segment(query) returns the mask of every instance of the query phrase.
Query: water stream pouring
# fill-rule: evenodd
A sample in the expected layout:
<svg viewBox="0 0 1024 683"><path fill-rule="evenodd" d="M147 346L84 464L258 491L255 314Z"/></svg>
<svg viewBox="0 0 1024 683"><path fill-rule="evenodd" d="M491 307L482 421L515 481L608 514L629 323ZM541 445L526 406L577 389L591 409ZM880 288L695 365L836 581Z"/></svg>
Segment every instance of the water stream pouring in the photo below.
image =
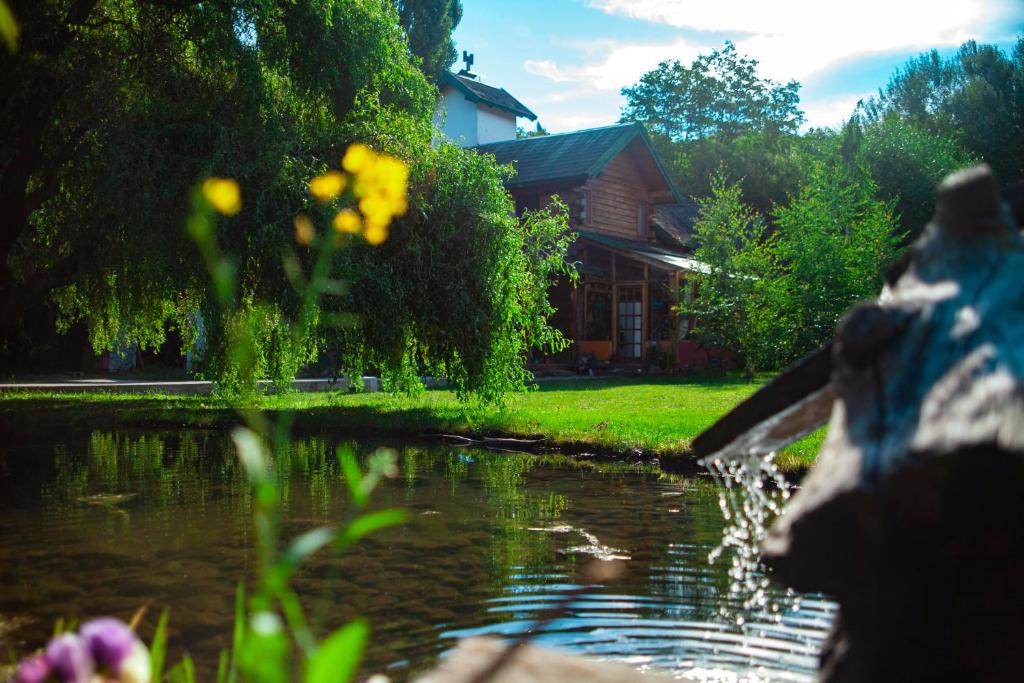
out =
<svg viewBox="0 0 1024 683"><path fill-rule="evenodd" d="M952 175L940 187L936 215L903 261L889 273L881 299L855 307L840 324L832 344L780 376L694 441L694 450L710 462L735 463L741 455L778 449L829 420L829 431L817 464L762 543L762 560L788 585L802 591L825 591L841 603L832 637L822 653L821 680L832 683L852 681L1004 681L1021 679L1017 650L1024 637L1024 358L1024 240L988 166L981 166Z"/></svg>

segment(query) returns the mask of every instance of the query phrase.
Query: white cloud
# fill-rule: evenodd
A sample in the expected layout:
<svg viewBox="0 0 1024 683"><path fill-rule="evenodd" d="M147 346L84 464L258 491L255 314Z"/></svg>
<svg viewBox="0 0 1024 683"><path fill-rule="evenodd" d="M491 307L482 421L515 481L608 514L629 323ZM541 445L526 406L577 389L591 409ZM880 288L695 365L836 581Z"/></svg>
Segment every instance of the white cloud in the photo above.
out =
<svg viewBox="0 0 1024 683"><path fill-rule="evenodd" d="M605 12L685 29L732 33L739 52L760 59L762 74L779 81L800 80L837 62L867 54L955 45L977 34L977 30L1003 15L1014 13L1010 0L946 0L938 4L935 0L842 0L829 2L825 0L721 0L696 2L677 0L590 0L590 6Z"/></svg>
<svg viewBox="0 0 1024 683"><path fill-rule="evenodd" d="M623 87L634 84L644 73L653 69L664 59L677 59L688 62L695 58L701 48L682 39L671 43L649 44L632 44L601 41L604 57L598 61L582 65L563 66L551 60L525 60L524 69L531 74L541 76L558 83L574 83L583 85L592 90L617 91ZM596 46L592 44L586 47L593 52Z"/></svg>
<svg viewBox="0 0 1024 683"><path fill-rule="evenodd" d="M553 132L559 132L579 130L613 124L617 121L618 117L575 113L567 114L554 113L541 116L544 127Z"/></svg>
<svg viewBox="0 0 1024 683"><path fill-rule="evenodd" d="M847 94L824 100L815 100L804 104L803 108L805 112L805 127L834 128L843 124L851 115L859 100L866 99L870 93L864 95L854 94Z"/></svg>

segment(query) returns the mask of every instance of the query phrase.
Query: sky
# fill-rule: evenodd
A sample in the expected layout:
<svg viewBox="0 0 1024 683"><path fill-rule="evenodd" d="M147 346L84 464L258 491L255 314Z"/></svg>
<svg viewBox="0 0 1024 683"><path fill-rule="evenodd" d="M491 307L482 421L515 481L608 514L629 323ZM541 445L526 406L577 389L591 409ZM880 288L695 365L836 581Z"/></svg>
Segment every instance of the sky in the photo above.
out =
<svg viewBox="0 0 1024 683"><path fill-rule="evenodd" d="M562 132L616 123L625 100L619 92L666 59L677 59L688 65L699 54L709 52L731 39L741 54L759 60L761 76L783 83L796 79L801 85L800 95L807 126L838 126L850 115L858 100L872 96L906 60L933 48L948 56L966 39L995 44L1009 52L1018 35L1024 35L1024 0L572 0L463 0L463 18L454 35L461 61L463 49L475 54L474 70L485 83L504 88L531 109L550 132ZM519 125L532 128L532 123L520 118Z"/></svg>

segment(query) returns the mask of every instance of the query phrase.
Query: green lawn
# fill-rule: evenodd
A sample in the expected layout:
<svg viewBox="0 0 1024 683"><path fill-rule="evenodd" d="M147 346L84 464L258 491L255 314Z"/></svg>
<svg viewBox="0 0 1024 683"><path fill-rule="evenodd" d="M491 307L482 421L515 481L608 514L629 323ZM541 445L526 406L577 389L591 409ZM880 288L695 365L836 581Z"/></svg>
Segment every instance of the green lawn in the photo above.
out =
<svg viewBox="0 0 1024 683"><path fill-rule="evenodd" d="M381 394L303 393L264 397L247 406L234 406L206 397L96 393L66 394L14 393L0 394L0 415L5 421L39 419L102 425L195 426L227 425L238 421L233 410L240 407L259 407L270 411L295 410L297 429L405 434L442 433L469 435L541 436L572 451L588 450L621 454L641 450L667 457L686 457L690 440L763 384L759 382L732 378L675 378L603 379L593 380L566 380L541 383L536 390L510 396L505 407L499 408L460 403L450 391L428 391L414 398ZM820 432L788 448L779 458L779 464L786 471L799 471L811 464L823 438Z"/></svg>

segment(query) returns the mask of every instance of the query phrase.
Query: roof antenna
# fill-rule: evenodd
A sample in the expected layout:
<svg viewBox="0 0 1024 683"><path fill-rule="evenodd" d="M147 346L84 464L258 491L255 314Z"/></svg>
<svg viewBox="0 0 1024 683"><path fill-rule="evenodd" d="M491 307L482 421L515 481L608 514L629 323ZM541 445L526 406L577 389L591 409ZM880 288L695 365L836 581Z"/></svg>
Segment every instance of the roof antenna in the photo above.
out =
<svg viewBox="0 0 1024 683"><path fill-rule="evenodd" d="M471 78L477 78L477 75L472 73L471 70L474 63L474 55L463 49L463 59L465 66L458 74L464 76Z"/></svg>

